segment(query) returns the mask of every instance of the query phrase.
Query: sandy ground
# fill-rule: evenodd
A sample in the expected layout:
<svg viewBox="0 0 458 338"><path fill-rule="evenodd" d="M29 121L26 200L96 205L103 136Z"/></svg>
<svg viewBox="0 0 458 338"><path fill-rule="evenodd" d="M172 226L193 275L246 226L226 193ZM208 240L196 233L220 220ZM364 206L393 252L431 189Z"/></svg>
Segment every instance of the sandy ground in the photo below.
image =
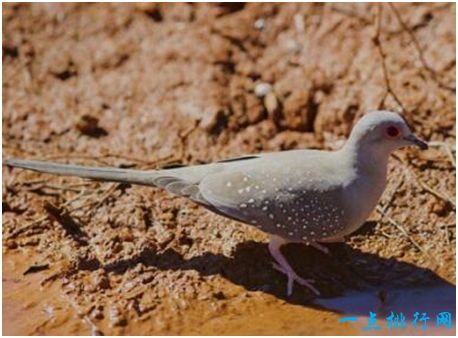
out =
<svg viewBox="0 0 458 338"><path fill-rule="evenodd" d="M3 4L3 124L2 133L3 157L24 157L90 165L154 168L173 163L196 164L254 152L306 148L332 149L340 146L357 118L370 109L384 108L402 112L419 136L436 143L427 151L408 149L397 152L390 162L389 184L378 209L361 230L342 244L330 245L331 256L300 245L290 245L284 250L299 274L315 279L322 296L318 300L307 290L297 286L291 298L285 295L286 278L272 268L267 248L267 236L252 227L219 217L181 198L174 197L158 189L116 184L99 183L3 168L2 192L3 252L3 333L13 334L362 334L362 328L340 322L339 306L322 306L319 301L337 299L356 292L377 294L378 308L383 307L396 288L455 287L455 222L455 4L394 5L310 4L143 4L139 5L79 4ZM271 83L273 90L263 99L254 92L259 83ZM364 308L356 315L367 316L369 309Z"/></svg>

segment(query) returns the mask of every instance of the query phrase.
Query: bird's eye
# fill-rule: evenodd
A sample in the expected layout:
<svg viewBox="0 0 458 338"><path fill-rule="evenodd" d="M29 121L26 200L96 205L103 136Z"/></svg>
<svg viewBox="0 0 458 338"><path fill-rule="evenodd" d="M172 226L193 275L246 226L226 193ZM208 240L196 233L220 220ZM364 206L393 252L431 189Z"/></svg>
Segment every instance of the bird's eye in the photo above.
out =
<svg viewBox="0 0 458 338"><path fill-rule="evenodd" d="M397 127L393 126L390 126L386 128L386 133L388 137L393 138L398 137L400 133L399 129Z"/></svg>

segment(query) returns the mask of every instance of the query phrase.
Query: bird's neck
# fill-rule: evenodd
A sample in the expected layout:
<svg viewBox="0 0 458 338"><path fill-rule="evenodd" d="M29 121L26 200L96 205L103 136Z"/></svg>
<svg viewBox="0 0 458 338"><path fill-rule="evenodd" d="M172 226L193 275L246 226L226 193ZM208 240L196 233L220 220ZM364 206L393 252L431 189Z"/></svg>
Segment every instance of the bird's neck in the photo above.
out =
<svg viewBox="0 0 458 338"><path fill-rule="evenodd" d="M385 176L387 171L388 161L391 152L386 149L356 142L348 141L340 151L344 152L346 157L350 158L351 164L360 173L368 175L381 175Z"/></svg>

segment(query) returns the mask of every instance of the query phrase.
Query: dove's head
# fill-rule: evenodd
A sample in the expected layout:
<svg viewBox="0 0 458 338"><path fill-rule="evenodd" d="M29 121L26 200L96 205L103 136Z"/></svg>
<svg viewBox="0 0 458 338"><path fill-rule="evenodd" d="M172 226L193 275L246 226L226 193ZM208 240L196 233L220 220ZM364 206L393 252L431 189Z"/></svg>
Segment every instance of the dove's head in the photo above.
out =
<svg viewBox="0 0 458 338"><path fill-rule="evenodd" d="M382 153L388 155L395 150L407 146L413 145L426 150L428 147L427 143L413 134L405 120L399 114L387 111L375 111L366 114L357 122L352 131L349 138L348 143L356 148L377 154L382 155Z"/></svg>
<svg viewBox="0 0 458 338"><path fill-rule="evenodd" d="M422 149L428 149L428 144L413 134L406 121L398 114L387 111L375 111L366 114L355 124L347 142L342 149L350 158L354 158L358 166L368 171L375 171L386 170L386 165L390 154L397 149L407 146L416 146Z"/></svg>

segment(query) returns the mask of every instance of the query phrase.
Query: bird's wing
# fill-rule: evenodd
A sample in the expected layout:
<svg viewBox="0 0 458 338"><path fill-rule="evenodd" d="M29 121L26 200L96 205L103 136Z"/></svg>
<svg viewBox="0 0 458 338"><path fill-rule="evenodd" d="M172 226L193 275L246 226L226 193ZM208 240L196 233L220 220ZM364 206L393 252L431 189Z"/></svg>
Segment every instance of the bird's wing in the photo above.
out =
<svg viewBox="0 0 458 338"><path fill-rule="evenodd" d="M255 160L224 167L219 171L208 175L202 179L198 186L200 197L220 212L227 216L250 223L255 220L263 222L263 225L269 226L273 221L282 217L290 210L295 210L294 205L301 204L305 205L317 203L317 208L320 203L326 204L330 195L337 194L342 184L342 176L333 164L324 153L308 152L288 152L273 154L269 154L260 157Z"/></svg>
<svg viewBox="0 0 458 338"><path fill-rule="evenodd" d="M284 192L291 191L291 187L301 187L318 182L316 170L307 170L308 167L313 167L313 163L306 162L314 162L314 157L307 157L314 153L310 151L289 151L287 152L261 154L254 159L222 163L221 169L213 173L209 173L200 180L199 187L201 194L205 198L211 203L217 206L238 208L252 199L262 200L267 198L278 197L279 193ZM308 183L304 180L301 185L301 179L308 172L309 178Z"/></svg>
<svg viewBox="0 0 458 338"><path fill-rule="evenodd" d="M239 166L260 158L260 155L250 155L241 157L232 158L208 164L191 166L186 166L162 170L156 172L154 181L156 185L161 187L176 195L187 197L194 201L211 208L213 205L202 193L202 187L201 183L211 177L218 177L218 174L224 172L228 173L231 172L236 173L235 168L239 167Z"/></svg>
<svg viewBox="0 0 458 338"><path fill-rule="evenodd" d="M294 198L294 191L288 191L288 182L285 177L292 166L282 161L273 162L269 159L266 161L263 157L256 160L235 166L226 167L219 172L207 176L199 183L199 193L202 199L206 200L207 205L211 205L213 209L226 216L249 223L254 223L255 220L269 223L268 215L276 209L282 203L287 204L290 200Z"/></svg>

